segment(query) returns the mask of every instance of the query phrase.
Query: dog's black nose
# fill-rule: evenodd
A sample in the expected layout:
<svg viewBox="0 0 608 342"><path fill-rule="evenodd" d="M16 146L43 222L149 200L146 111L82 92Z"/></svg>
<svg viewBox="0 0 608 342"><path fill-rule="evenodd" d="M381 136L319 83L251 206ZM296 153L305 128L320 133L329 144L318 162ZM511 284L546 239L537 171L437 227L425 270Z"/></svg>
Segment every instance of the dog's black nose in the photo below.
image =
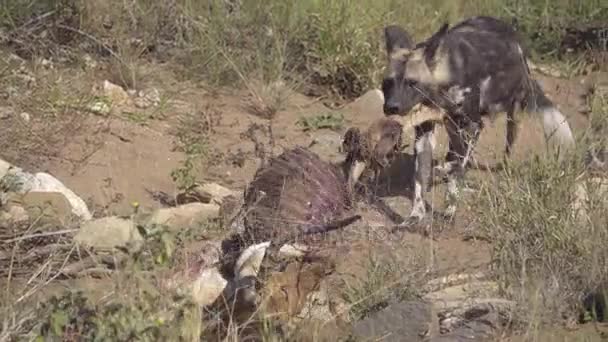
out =
<svg viewBox="0 0 608 342"><path fill-rule="evenodd" d="M384 106L384 113L388 115L394 115L399 113L399 107L397 104L391 103L386 103Z"/></svg>

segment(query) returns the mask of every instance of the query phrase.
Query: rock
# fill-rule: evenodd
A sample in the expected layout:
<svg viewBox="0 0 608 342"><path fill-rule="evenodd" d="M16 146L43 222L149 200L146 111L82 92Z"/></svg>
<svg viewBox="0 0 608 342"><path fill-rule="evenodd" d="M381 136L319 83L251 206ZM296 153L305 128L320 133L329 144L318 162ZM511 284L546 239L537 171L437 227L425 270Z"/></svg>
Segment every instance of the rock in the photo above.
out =
<svg viewBox="0 0 608 342"><path fill-rule="evenodd" d="M574 195L574 199L571 205L572 214L578 219L585 221L589 219L587 212L587 205L591 199L594 203L598 199L603 199L608 198L604 195L608 192L608 179L597 177L596 177L580 181L576 186ZM589 189L593 189L590 197Z"/></svg>
<svg viewBox="0 0 608 342"><path fill-rule="evenodd" d="M190 227L195 224L200 223L209 219L214 219L219 217L219 213L220 205L209 203L202 203L194 202L171 208L163 208L159 209L152 214L148 221L148 224L166 225L171 229L182 229Z"/></svg>
<svg viewBox="0 0 608 342"><path fill-rule="evenodd" d="M83 61L86 69L93 69L97 68L98 64L89 54L85 54L83 57Z"/></svg>
<svg viewBox="0 0 608 342"><path fill-rule="evenodd" d="M378 116L383 116L383 111L384 97L382 91L379 89L373 89L368 91L364 94L352 102L345 106L345 109L351 112L355 115Z"/></svg>
<svg viewBox="0 0 608 342"><path fill-rule="evenodd" d="M133 221L128 219L120 218L115 216L111 216L85 222L80 228L74 239L76 243L102 251L110 251L118 247L126 247L139 248L141 242L143 242L143 238L137 229Z"/></svg>
<svg viewBox="0 0 608 342"><path fill-rule="evenodd" d="M12 108L8 107L0 107L0 120L8 119L9 118L15 114L14 110Z"/></svg>
<svg viewBox="0 0 608 342"><path fill-rule="evenodd" d="M110 114L111 110L110 106L105 102L103 101L94 101L88 108L89 111L95 114L106 116L106 115Z"/></svg>
<svg viewBox="0 0 608 342"><path fill-rule="evenodd" d="M431 292L437 291L443 288L452 286L461 285L471 281L477 281L486 280L488 277L488 275L482 272L472 274L466 273L452 274L439 278L434 279L426 283L423 289L426 293Z"/></svg>
<svg viewBox="0 0 608 342"><path fill-rule="evenodd" d="M439 313L444 312L450 312L454 310L479 303L484 302L486 298L495 298L498 294L498 285L492 281L473 281L465 284L452 286L429 293L423 296L424 299L434 303Z"/></svg>
<svg viewBox="0 0 608 342"><path fill-rule="evenodd" d="M137 97L134 102L136 107L143 109L160 105L161 100L160 96L160 92L155 88L151 88L151 89L139 91Z"/></svg>
<svg viewBox="0 0 608 342"><path fill-rule="evenodd" d="M112 83L105 79L103 86L104 93L107 98L111 101L112 105L124 105L130 103L130 98L126 91L121 87Z"/></svg>
<svg viewBox="0 0 608 342"><path fill-rule="evenodd" d="M178 203L182 204L194 202L211 203L221 205L228 196L238 196L237 192L234 191L215 183L207 183L203 184L199 184L192 187L182 193L178 194L176 199Z"/></svg>
<svg viewBox="0 0 608 342"><path fill-rule="evenodd" d="M354 324L353 334L357 339L366 340L373 340L380 339L383 341L420 341L427 340L427 336L433 329L434 322L431 303L423 301L406 301L392 304L380 311Z"/></svg>
<svg viewBox="0 0 608 342"><path fill-rule="evenodd" d="M29 217L27 211L22 207L18 205L13 204L8 207L8 211L2 214L4 214L3 220L14 223L20 223L29 221Z"/></svg>
<svg viewBox="0 0 608 342"><path fill-rule="evenodd" d="M13 195L8 203L12 204L16 204L25 210L28 217L40 224L49 224L57 226L65 226L70 220L72 216L72 209L71 205L67 199L62 193L56 192L47 192L31 191L21 195Z"/></svg>
<svg viewBox="0 0 608 342"><path fill-rule="evenodd" d="M7 192L13 192L19 194L24 194L31 191L36 192L59 192L67 199L71 206L73 214L83 220L90 220L92 217L85 202L72 191L66 187L63 183L49 174L40 172L33 175L13 166L0 181L0 188Z"/></svg>
<svg viewBox="0 0 608 342"><path fill-rule="evenodd" d="M10 169L11 165L7 162L1 159L0 160L0 180L7 174L9 169Z"/></svg>
<svg viewBox="0 0 608 342"><path fill-rule="evenodd" d="M318 132L313 133L313 139L309 147L312 152L324 157L330 162L337 163L343 159L343 155L340 153L342 144L342 136L337 132L332 131L328 130L316 131Z"/></svg>
<svg viewBox="0 0 608 342"><path fill-rule="evenodd" d="M208 268L203 270L190 286L190 291L193 299L198 305L207 306L212 304L223 294L229 294L231 288L228 280L224 278L216 267Z"/></svg>
<svg viewBox="0 0 608 342"><path fill-rule="evenodd" d="M21 120L25 122L25 123L29 123L31 119L31 118L30 114L26 112L21 112L19 116L20 116Z"/></svg>
<svg viewBox="0 0 608 342"><path fill-rule="evenodd" d="M69 202L72 208L72 212L77 216L83 220L90 220L92 216L85 202L61 182L51 175L47 173L37 173L33 176L40 182L29 191L58 192L64 195Z"/></svg>
<svg viewBox="0 0 608 342"><path fill-rule="evenodd" d="M439 330L443 337L448 336L463 338L467 336L478 340L489 337L499 325L499 317L503 315L508 316L515 307L515 302L498 297L498 285L492 281L469 280L468 282L443 288L422 296L425 300L431 302L439 320ZM449 277L453 279L475 279L474 275L466 277L461 275ZM433 281L436 286L441 281Z"/></svg>
<svg viewBox="0 0 608 342"><path fill-rule="evenodd" d="M216 183L204 183L206 184L199 185L195 187L195 191L210 198L212 203L221 204L226 197L231 196L237 196L238 194L234 191L220 185Z"/></svg>

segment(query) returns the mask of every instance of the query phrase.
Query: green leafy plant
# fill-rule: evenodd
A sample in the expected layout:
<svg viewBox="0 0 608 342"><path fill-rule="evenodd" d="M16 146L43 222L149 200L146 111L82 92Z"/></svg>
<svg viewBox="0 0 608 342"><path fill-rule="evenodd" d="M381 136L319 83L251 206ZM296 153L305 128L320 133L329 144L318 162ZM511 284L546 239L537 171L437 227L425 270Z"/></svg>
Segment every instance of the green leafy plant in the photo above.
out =
<svg viewBox="0 0 608 342"><path fill-rule="evenodd" d="M313 130L326 129L337 130L344 126L344 116L340 113L329 112L317 115L310 117L304 117L299 119L296 124L301 127L302 131L309 131Z"/></svg>

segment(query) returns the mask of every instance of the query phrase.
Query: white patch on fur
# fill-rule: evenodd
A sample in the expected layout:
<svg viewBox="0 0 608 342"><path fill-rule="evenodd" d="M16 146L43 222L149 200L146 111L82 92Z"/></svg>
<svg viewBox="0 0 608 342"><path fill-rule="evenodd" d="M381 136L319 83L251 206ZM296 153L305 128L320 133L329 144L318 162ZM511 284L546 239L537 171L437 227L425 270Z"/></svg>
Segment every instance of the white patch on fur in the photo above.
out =
<svg viewBox="0 0 608 342"><path fill-rule="evenodd" d="M445 215L449 216L453 216L455 214L458 200L459 194L456 176L452 172L447 175L448 178L447 183L447 193L446 191L447 199L447 207L445 211Z"/></svg>
<svg viewBox="0 0 608 342"><path fill-rule="evenodd" d="M431 154L434 149L435 149L436 145L436 141L434 132L428 132L417 141L416 140L415 147L417 153L422 153L426 152L425 149L427 143L429 143L431 147Z"/></svg>
<svg viewBox="0 0 608 342"><path fill-rule="evenodd" d="M463 88L459 86L453 86L448 89L447 93L449 98L452 103L453 104L457 106L461 106L464 102L466 96L471 90L469 87L465 88Z"/></svg>
<svg viewBox="0 0 608 342"><path fill-rule="evenodd" d="M557 144L562 149L567 148L571 148L575 146L575 141L569 124L565 116L555 107L549 107L547 108L541 108L540 113L542 114L543 126L546 141L550 146L554 146Z"/></svg>
<svg viewBox="0 0 608 342"><path fill-rule="evenodd" d="M348 181L349 186L354 187L354 186L359 179L366 167L365 163L361 161L355 161L351 167Z"/></svg>
<svg viewBox="0 0 608 342"><path fill-rule="evenodd" d="M426 209L424 201L422 195L423 190L421 185L420 183L416 181L415 186L414 201L412 209L410 213L410 217L414 217L418 219L423 219L426 213Z"/></svg>
<svg viewBox="0 0 608 342"><path fill-rule="evenodd" d="M422 219L426 213L426 206L425 202L423 198L423 192L426 190L422 188L422 183L421 185L416 178L415 182L414 197L413 204L410 216L418 219ZM418 139L415 143L415 150L417 154L430 153L432 154L434 149L436 145L436 141L434 131L430 131L423 136ZM416 175L419 171L419 167L418 160L416 157L415 164L415 169ZM431 150L427 151L427 144L430 145L430 149Z"/></svg>
<svg viewBox="0 0 608 342"><path fill-rule="evenodd" d="M439 51L436 53L439 55L434 58L439 58L439 60L436 60L436 65L434 69L433 69L431 73L434 80L434 85L441 85L449 83L451 79L451 70L448 57L447 56L441 56Z"/></svg>

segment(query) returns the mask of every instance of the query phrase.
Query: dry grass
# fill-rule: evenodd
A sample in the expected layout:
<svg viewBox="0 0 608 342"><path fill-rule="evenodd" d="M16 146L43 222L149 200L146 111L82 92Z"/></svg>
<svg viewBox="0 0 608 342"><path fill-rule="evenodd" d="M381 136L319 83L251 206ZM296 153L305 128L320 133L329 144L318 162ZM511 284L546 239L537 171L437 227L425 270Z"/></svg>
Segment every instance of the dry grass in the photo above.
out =
<svg viewBox="0 0 608 342"><path fill-rule="evenodd" d="M471 207L475 209L478 231L493 244L494 273L506 296L520 303L518 315L519 328L530 338L549 324L583 322L596 318L590 298L594 296L604 302L603 292L607 283L608 255L605 247L608 242L606 187L602 187L584 167L586 152L592 146L606 146L605 122L608 118L608 97L595 98L593 109L592 128L581 137L578 151L561 161L548 157L534 157L524 162L515 163L494 175L472 200ZM586 188L588 198L582 201L577 191L582 186Z"/></svg>

